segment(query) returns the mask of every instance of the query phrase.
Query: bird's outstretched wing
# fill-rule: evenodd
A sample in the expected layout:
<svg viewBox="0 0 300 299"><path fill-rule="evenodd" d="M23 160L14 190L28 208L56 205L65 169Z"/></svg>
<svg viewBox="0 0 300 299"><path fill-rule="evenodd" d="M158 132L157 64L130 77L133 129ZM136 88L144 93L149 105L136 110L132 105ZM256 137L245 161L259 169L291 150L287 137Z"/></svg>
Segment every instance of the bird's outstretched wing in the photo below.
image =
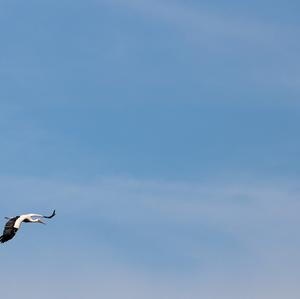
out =
<svg viewBox="0 0 300 299"><path fill-rule="evenodd" d="M3 231L3 234L0 238L0 242L3 243L8 241L13 238L18 230L17 228L14 228L14 225L16 221L19 217L20 216L15 216L17 217L12 218L7 222Z"/></svg>

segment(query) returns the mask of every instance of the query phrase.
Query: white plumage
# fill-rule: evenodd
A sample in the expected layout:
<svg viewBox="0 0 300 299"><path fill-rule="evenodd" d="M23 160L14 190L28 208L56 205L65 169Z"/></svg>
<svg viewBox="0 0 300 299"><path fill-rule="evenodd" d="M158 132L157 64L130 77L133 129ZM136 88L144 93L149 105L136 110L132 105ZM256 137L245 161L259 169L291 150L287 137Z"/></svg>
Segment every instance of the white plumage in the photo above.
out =
<svg viewBox="0 0 300 299"><path fill-rule="evenodd" d="M3 235L0 238L0 242L3 243L8 241L12 239L21 226L22 223L40 223L45 224L41 219L41 218L45 218L50 219L56 215L55 209L52 214L53 215L47 216L42 215L38 214L25 214L11 218L9 218L5 217L10 220L5 224L5 227L3 231Z"/></svg>

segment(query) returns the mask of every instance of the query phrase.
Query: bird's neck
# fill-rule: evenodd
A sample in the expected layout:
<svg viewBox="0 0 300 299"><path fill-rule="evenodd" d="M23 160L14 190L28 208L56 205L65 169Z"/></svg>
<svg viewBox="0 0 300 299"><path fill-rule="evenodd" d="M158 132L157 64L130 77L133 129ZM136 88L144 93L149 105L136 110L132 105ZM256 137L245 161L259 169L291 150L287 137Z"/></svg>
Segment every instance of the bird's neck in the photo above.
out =
<svg viewBox="0 0 300 299"><path fill-rule="evenodd" d="M21 224L26 218L26 216L20 216L16 221L14 225L14 228L19 229L21 225Z"/></svg>

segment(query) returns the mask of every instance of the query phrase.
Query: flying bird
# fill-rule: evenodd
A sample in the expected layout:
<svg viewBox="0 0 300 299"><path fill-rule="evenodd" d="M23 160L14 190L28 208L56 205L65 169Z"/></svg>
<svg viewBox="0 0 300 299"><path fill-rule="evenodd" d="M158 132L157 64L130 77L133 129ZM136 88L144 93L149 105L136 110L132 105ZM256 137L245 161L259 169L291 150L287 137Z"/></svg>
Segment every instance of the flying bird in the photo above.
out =
<svg viewBox="0 0 300 299"><path fill-rule="evenodd" d="M46 216L38 214L26 214L18 216L12 218L4 217L8 220L3 231L3 235L1 236L0 237L0 243L4 243L12 239L15 235L23 222L28 223L40 223L45 224L41 219L41 218L45 218L49 219L53 218L56 214L55 209L52 214L53 215L47 216Z"/></svg>

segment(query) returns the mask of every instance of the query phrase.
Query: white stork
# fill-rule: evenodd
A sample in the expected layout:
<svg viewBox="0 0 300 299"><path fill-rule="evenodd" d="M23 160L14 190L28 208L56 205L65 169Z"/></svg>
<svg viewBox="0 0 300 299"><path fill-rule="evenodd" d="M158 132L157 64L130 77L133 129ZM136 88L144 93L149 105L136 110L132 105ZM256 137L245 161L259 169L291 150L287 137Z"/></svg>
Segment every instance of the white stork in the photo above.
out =
<svg viewBox="0 0 300 299"><path fill-rule="evenodd" d="M52 214L53 215L47 216L46 216L38 214L26 214L18 216L12 218L4 217L9 220L6 224L4 229L3 234L0 238L0 242L2 243L6 242L10 240L14 237L16 233L19 229L22 223L22 222L29 223L39 223L46 224L39 218L45 218L50 219L56 215L55 209Z"/></svg>

